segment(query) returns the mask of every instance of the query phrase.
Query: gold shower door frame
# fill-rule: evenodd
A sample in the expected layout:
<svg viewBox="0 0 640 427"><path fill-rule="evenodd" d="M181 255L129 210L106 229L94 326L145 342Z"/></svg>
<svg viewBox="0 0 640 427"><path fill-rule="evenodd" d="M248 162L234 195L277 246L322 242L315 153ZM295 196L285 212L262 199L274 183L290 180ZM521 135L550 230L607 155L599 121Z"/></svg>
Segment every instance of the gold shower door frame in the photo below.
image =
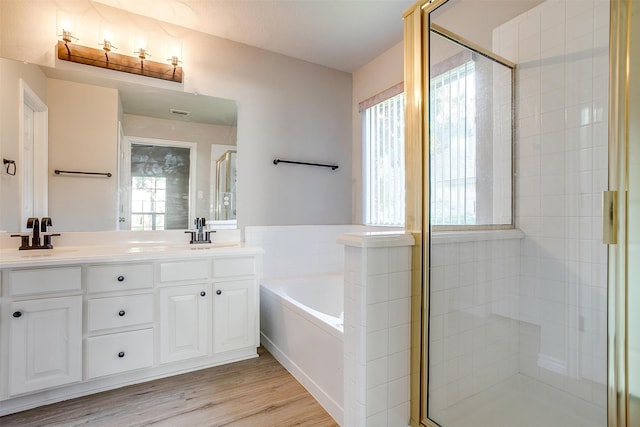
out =
<svg viewBox="0 0 640 427"><path fill-rule="evenodd" d="M429 13L449 0L420 0L404 12L404 38L406 111L405 116L406 230L414 236L416 243L412 250L411 405L411 426L438 427L427 416L428 370L429 245L428 217L430 196L429 191L428 121L429 59ZM632 425L629 418L628 369L628 313L627 309L628 275L628 207L627 203L628 173L628 132L629 74L630 0L611 0L610 45L609 189L620 193L617 199L617 228L615 232L618 244L609 245L608 324L608 427L623 427Z"/></svg>

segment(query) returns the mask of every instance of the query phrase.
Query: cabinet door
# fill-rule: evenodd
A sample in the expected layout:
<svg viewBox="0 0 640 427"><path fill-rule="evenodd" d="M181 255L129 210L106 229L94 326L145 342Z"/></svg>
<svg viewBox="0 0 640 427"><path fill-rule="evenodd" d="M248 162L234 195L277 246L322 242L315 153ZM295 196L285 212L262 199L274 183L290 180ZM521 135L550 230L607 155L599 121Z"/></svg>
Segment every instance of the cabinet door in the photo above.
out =
<svg viewBox="0 0 640 427"><path fill-rule="evenodd" d="M241 280L218 283L215 284L214 307L214 352L221 352L244 348L257 345L256 339L257 335L255 292L255 280Z"/></svg>
<svg viewBox="0 0 640 427"><path fill-rule="evenodd" d="M211 333L211 307L210 284L177 286L160 289L160 329L161 362L165 363L207 355L209 351L209 337Z"/></svg>
<svg viewBox="0 0 640 427"><path fill-rule="evenodd" d="M71 296L70 297L50 298L17 302L12 302L7 316L10 329L10 341L9 366L10 377L9 394L14 395L75 382L82 380L82 296Z"/></svg>

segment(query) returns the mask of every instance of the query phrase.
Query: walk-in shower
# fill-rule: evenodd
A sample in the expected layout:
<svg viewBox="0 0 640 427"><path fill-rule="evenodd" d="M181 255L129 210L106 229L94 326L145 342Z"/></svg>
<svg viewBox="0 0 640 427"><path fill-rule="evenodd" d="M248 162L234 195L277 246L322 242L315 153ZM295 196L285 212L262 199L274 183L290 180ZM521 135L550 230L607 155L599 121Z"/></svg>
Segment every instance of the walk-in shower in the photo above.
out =
<svg viewBox="0 0 640 427"><path fill-rule="evenodd" d="M430 215L424 216L425 274L424 303L428 310L424 334L422 422L426 425L457 426L531 426L562 427L607 425L607 248L602 242L601 192L607 190L608 178L609 2L604 0L482 1L459 0L427 4L419 19L423 30L428 24L427 46L421 46L424 68L423 112L429 150L423 161L424 175L430 177L421 192ZM405 36L415 29L418 18L414 15L405 19Z"/></svg>

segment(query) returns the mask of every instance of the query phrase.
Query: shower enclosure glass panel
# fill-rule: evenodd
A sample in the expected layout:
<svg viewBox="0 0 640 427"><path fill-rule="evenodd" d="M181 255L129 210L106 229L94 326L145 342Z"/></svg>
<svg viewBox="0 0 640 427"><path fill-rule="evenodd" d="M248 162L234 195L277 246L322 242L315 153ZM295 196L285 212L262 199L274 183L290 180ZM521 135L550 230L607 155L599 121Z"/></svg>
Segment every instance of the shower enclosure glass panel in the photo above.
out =
<svg viewBox="0 0 640 427"><path fill-rule="evenodd" d="M445 3L430 14L430 25L434 24L516 64L514 108L514 229L483 231L463 230L440 232L432 216L430 226L427 417L429 423L444 426L606 426L607 327L607 253L602 241L601 192L607 189L607 152L609 3L605 0L505 2L459 0ZM495 130L512 110L495 108L498 79L486 79L484 88L476 86L475 107L493 102L494 107L484 107L483 137L495 140ZM431 73L435 65L452 58L435 56L442 41L431 35L428 48ZM438 156L430 156L429 173L440 168ZM432 203L435 182L432 177L430 185ZM493 158L497 165L505 160ZM435 93L429 92L430 104ZM499 180L510 182L511 176Z"/></svg>
<svg viewBox="0 0 640 427"><path fill-rule="evenodd" d="M217 184L215 203L215 220L224 221L236 219L236 194L237 172L236 166L237 160L237 152L234 150L227 150L216 162L216 186Z"/></svg>
<svg viewBox="0 0 640 427"><path fill-rule="evenodd" d="M628 259L632 261L628 263L627 280L628 292L627 296L628 370L628 425L633 426L640 425L640 266L637 261L640 257L640 109L640 105L637 101L640 97L640 2L635 1L631 3L631 13L629 50L630 54L629 61L629 92L628 115L629 119L628 126L628 210L627 214L628 222Z"/></svg>

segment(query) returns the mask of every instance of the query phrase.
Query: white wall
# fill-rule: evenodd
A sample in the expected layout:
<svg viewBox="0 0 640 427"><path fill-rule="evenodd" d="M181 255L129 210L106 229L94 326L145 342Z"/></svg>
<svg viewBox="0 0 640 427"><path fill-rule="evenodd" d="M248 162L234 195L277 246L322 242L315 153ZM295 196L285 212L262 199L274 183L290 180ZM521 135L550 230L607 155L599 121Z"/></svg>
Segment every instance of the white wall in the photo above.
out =
<svg viewBox="0 0 640 427"><path fill-rule="evenodd" d="M362 178L362 162L363 158L362 145L362 117L358 107L359 103L399 83L404 81L404 60L403 43L401 42L353 73L352 120L352 144L351 148L352 158L352 167L351 186L352 190L351 213L351 221L355 224L363 224L362 192L363 185Z"/></svg>
<svg viewBox="0 0 640 427"><path fill-rule="evenodd" d="M98 28L102 19L116 23L124 31L145 27L149 39L166 39L169 33L182 41L184 60L185 80L182 88L172 83L171 88L236 100L238 104L238 225L317 224L349 223L351 218L351 128L350 107L352 91L350 74L323 67L208 35L162 23L83 0L62 0L54 2L3 0L0 4L2 21L0 27L0 56L33 62L41 65L56 66L53 47L56 42L56 22L57 8L75 17L86 28ZM276 158L338 164L339 170L285 165L275 166L272 161ZM141 84L167 86L166 82L135 76L125 77ZM93 36L84 36L81 42L86 45L93 45Z"/></svg>
<svg viewBox="0 0 640 427"><path fill-rule="evenodd" d="M18 115L21 96L20 89L20 79L23 79L42 101L46 103L47 98L46 85L46 78L39 67L14 61L8 61L0 58L0 159L8 159L17 161L17 172L15 176L8 175L4 166L0 172L0 230L17 232L26 224L19 224L20 218L19 199L20 195L19 180L21 169L19 163L19 134Z"/></svg>
<svg viewBox="0 0 640 427"><path fill-rule="evenodd" d="M107 88L53 79L47 79L47 95L49 110L49 213L53 220L55 230L74 231L99 231L115 229L117 213L117 171L118 93L116 89ZM112 177L52 174L55 169L77 171L111 173ZM102 102L94 102L97 98Z"/></svg>

